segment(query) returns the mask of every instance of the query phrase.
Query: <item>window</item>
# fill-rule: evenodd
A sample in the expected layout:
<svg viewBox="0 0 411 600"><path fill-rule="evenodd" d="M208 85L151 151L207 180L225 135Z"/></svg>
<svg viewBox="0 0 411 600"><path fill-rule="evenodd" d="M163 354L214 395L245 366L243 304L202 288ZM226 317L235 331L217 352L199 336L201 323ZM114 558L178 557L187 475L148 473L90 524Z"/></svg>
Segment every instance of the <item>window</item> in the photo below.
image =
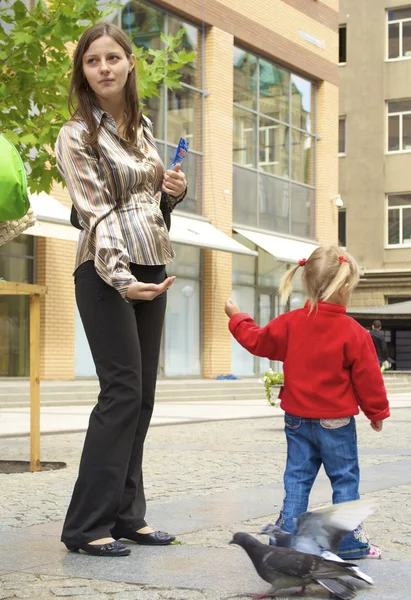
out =
<svg viewBox="0 0 411 600"><path fill-rule="evenodd" d="M157 50L162 49L161 33L176 35L181 28L185 31L182 41L182 46L187 52L196 51L197 59L182 67L182 87L174 90L162 88L159 92L159 97L153 97L144 101L144 112L152 121L158 149L167 169L172 162L180 137L186 137L190 143L190 151L182 166L188 181L188 193L183 203L177 208L187 212L201 214L202 210L203 127L203 80L202 65L203 39L201 30L191 24L138 0L131 0L119 12L119 23L122 28L133 40L136 45Z"/></svg>
<svg viewBox="0 0 411 600"><path fill-rule="evenodd" d="M0 377L27 377L29 373L29 300L27 296L0 296ZM7 280L25 283L34 283L34 260L35 238L31 236L23 235L3 245L0 249L0 276Z"/></svg>
<svg viewBox="0 0 411 600"><path fill-rule="evenodd" d="M346 247L346 210L339 210L338 213L338 242L339 246Z"/></svg>
<svg viewBox="0 0 411 600"><path fill-rule="evenodd" d="M346 154L346 117L340 117L339 120L339 156L345 156Z"/></svg>
<svg viewBox="0 0 411 600"><path fill-rule="evenodd" d="M342 24L339 28L339 64L345 64L347 61L347 26Z"/></svg>
<svg viewBox="0 0 411 600"><path fill-rule="evenodd" d="M201 376L201 267L202 261L200 248L178 244L172 244L176 254L176 259L167 267L167 271L178 277L168 296L163 342L164 375L168 377Z"/></svg>
<svg viewBox="0 0 411 600"><path fill-rule="evenodd" d="M307 238L314 237L315 165L315 86L312 82L239 48L234 48L234 122L233 141L234 187L233 219L235 223L247 225Z"/></svg>
<svg viewBox="0 0 411 600"><path fill-rule="evenodd" d="M388 215L387 219L388 231L387 237L389 246L411 246L411 194L394 194L388 195L387 202L387 209Z"/></svg>
<svg viewBox="0 0 411 600"><path fill-rule="evenodd" d="M388 101L387 105L388 115L388 124L387 128L388 136L388 144L387 148L388 152L411 152L411 99L402 100Z"/></svg>
<svg viewBox="0 0 411 600"><path fill-rule="evenodd" d="M386 304L390 305L403 302L410 302L411 300L411 296L390 296L386 297Z"/></svg>
<svg viewBox="0 0 411 600"><path fill-rule="evenodd" d="M406 7L387 11L387 52L389 60L402 59L411 57L411 7Z"/></svg>

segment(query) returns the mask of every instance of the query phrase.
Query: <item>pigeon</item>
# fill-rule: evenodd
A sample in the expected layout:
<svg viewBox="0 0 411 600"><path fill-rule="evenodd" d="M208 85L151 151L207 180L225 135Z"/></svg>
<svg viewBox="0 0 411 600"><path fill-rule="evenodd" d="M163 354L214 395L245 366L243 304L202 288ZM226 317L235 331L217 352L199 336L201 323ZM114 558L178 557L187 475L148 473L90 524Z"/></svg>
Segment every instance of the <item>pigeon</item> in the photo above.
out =
<svg viewBox="0 0 411 600"><path fill-rule="evenodd" d="M347 581L338 578L347 574L349 568L356 566L351 563L330 561L317 555L297 551L292 549L272 546L263 543L247 533L236 532L230 543L241 546L247 553L260 577L272 585L268 593L257 597L262 598L270 596L276 596L277 592L296 587L302 587L301 593L303 593L306 586L312 583L318 583L327 589L337 598L341 600L350 600L356 596L356 588Z"/></svg>
<svg viewBox="0 0 411 600"><path fill-rule="evenodd" d="M348 533L353 530L368 516L375 510L375 505L368 501L358 500L315 509L304 513L296 520L296 532L292 534L284 531L279 527L270 523L261 530L260 534L271 535L270 542L275 546L289 548L299 551L318 555L324 558L338 562L345 562L337 554L339 542ZM353 577L364 581L371 585L374 583L372 578L364 573L357 567L353 567L348 574Z"/></svg>

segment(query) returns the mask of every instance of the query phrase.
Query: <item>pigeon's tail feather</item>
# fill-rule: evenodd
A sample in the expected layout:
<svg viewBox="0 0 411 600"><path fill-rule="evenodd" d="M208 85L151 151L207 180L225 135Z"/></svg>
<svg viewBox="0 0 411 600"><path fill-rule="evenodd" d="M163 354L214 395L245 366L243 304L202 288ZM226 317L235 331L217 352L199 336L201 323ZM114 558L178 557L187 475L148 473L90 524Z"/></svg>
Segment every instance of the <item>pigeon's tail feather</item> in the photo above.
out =
<svg viewBox="0 0 411 600"><path fill-rule="evenodd" d="M375 584L374 583L373 579L368 575L364 573L357 567L353 567L352 569L351 567L352 575L356 578L362 580L371 585Z"/></svg>
<svg viewBox="0 0 411 600"><path fill-rule="evenodd" d="M321 585L334 595L334 596L340 600L349 600L353 599L356 595L357 591L355 586L344 580L340 579L316 579L317 583Z"/></svg>
<svg viewBox="0 0 411 600"><path fill-rule="evenodd" d="M362 580L371 585L375 584L373 580L369 575L364 574L358 567L351 567L350 569L351 573L347 573L356 578ZM346 562L337 555L328 551L323 551L321 555L324 559L332 560L338 562Z"/></svg>

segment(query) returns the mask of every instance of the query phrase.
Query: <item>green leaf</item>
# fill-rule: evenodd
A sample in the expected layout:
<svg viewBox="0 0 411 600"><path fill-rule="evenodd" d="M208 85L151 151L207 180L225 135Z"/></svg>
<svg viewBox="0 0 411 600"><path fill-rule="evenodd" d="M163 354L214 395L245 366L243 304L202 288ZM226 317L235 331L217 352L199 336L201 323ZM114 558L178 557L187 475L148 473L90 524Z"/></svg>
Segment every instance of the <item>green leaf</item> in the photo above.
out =
<svg viewBox="0 0 411 600"><path fill-rule="evenodd" d="M29 44L35 40L34 36L30 34L23 31L16 31L13 36L15 45L24 44Z"/></svg>
<svg viewBox="0 0 411 600"><path fill-rule="evenodd" d="M33 146L36 145L37 141L38 141L35 135L31 134L26 134L28 135L24 135L19 139L20 143L29 145Z"/></svg>

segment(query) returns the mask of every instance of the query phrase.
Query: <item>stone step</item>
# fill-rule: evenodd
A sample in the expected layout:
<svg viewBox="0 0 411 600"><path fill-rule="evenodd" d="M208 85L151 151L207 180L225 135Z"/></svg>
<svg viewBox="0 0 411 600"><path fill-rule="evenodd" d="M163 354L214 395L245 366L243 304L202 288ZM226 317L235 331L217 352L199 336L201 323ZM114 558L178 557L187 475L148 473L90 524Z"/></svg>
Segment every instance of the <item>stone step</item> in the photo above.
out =
<svg viewBox="0 0 411 600"><path fill-rule="evenodd" d="M265 400L265 390L258 378L247 378L235 380L209 380L203 379L189 380L159 380L157 385L156 402L172 402L181 401L204 402L214 401L218 402L242 400ZM99 388L98 381L94 380L80 380L65 382L53 382L45 381L41 382L41 406L88 405L92 405L96 403ZM0 408L28 406L30 401L30 388L28 380L9 380L5 379L0 382ZM385 381L388 394L397 393L411 393L411 378L386 376Z"/></svg>

